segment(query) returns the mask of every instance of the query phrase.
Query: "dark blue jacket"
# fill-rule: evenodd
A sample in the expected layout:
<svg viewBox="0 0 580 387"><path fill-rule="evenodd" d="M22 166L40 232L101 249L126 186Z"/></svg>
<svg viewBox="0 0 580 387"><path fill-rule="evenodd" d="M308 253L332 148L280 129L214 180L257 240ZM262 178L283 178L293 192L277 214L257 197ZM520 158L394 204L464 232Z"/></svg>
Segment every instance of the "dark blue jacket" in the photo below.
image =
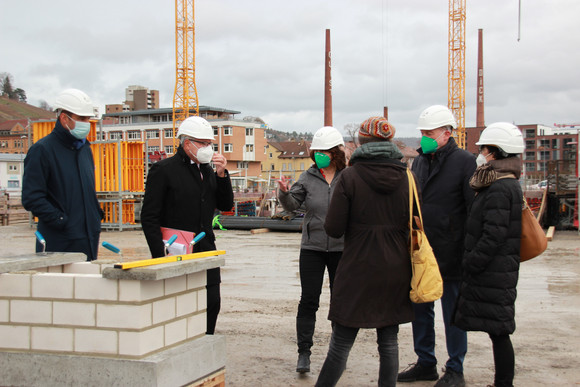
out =
<svg viewBox="0 0 580 387"><path fill-rule="evenodd" d="M412 170L416 175L422 196L422 210L425 232L436 256L443 279L448 280L461 280L461 262L463 254L465 221L467 217L468 208L474 196L474 192L469 185L469 181L476 168L475 157L466 151L459 148L454 139L450 138L448 143L432 154L423 154L422 150L418 149L419 155L412 164Z"/></svg>
<svg viewBox="0 0 580 387"><path fill-rule="evenodd" d="M93 155L88 141L77 140L58 120L52 132L31 146L24 161L24 169L22 195L23 206L38 218L38 230L46 241L46 251L71 252L81 252L87 254L87 260L95 260L97 256L99 239L101 228L102 211L96 197ZM36 252L41 251L41 245L37 242Z"/></svg>
<svg viewBox="0 0 580 387"><path fill-rule="evenodd" d="M153 258L165 256L165 250L160 227L164 227L193 232L197 234L203 231L207 234L200 242L195 245L194 251L208 251L216 249L212 224L215 208L223 211L230 210L233 206L233 193L229 174L222 178L218 177L209 164L201 164L199 168L196 164L192 164L181 145L173 157L155 163L150 170L147 178L145 194L141 214L141 222L143 231ZM220 282L219 268L208 270L207 284L213 284ZM203 181L200 172L200 167L203 174Z"/></svg>

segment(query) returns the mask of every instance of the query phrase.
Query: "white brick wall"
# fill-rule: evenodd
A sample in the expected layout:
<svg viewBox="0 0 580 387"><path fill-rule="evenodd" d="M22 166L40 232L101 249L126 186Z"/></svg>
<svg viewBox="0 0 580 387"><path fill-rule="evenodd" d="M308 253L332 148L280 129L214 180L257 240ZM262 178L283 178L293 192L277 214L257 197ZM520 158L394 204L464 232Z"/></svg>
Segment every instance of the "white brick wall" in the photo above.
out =
<svg viewBox="0 0 580 387"><path fill-rule="evenodd" d="M30 349L30 327L26 326L18 326L0 325L0 348L13 349Z"/></svg>
<svg viewBox="0 0 580 387"><path fill-rule="evenodd" d="M138 356L142 356L148 353L159 349L163 347L164 337L164 326L160 326L141 332L119 332L119 355Z"/></svg>
<svg viewBox="0 0 580 387"><path fill-rule="evenodd" d="M201 272L193 273L187 275L187 289L195 289L205 287L207 283L206 278L206 273L207 272L203 271Z"/></svg>
<svg viewBox="0 0 580 387"><path fill-rule="evenodd" d="M169 295L185 291L187 288L187 279L184 275L180 277L176 277L164 280L165 284L165 295Z"/></svg>
<svg viewBox="0 0 580 387"><path fill-rule="evenodd" d="M97 326L105 328L118 328L141 329L145 328L151 325L152 321L152 304L146 304L141 306L135 305L97 304Z"/></svg>
<svg viewBox="0 0 580 387"><path fill-rule="evenodd" d="M118 333L114 331L96 330L86 329L74 329L75 338L74 342L75 348L74 347L75 352L88 353L93 353L116 354L118 350Z"/></svg>
<svg viewBox="0 0 580 387"><path fill-rule="evenodd" d="M10 300L10 321L14 323L49 324L52 324L52 301L19 300Z"/></svg>
<svg viewBox="0 0 580 387"><path fill-rule="evenodd" d="M66 299L73 299L73 294L74 280L75 276L71 274L51 273L42 274L38 274L32 275L32 297L39 298Z"/></svg>
<svg viewBox="0 0 580 387"><path fill-rule="evenodd" d="M187 337L192 338L206 333L207 327L207 317L205 313L201 313L187 318Z"/></svg>
<svg viewBox="0 0 580 387"><path fill-rule="evenodd" d="M53 323L56 325L89 326L96 326L96 306L94 303L62 302L54 301L53 306Z"/></svg>
<svg viewBox="0 0 580 387"><path fill-rule="evenodd" d="M8 322L9 320L9 301L7 300L0 300L0 322Z"/></svg>
<svg viewBox="0 0 580 387"><path fill-rule="evenodd" d="M176 343L183 341L187 339L187 319L182 319L180 320L166 324L164 332L165 334L165 346L169 346Z"/></svg>
<svg viewBox="0 0 580 387"><path fill-rule="evenodd" d="M175 297L170 297L172 298L164 299L159 301L153 302L153 310L152 323L156 324L170 320L174 319L176 315L176 302Z"/></svg>
<svg viewBox="0 0 580 387"><path fill-rule="evenodd" d="M6 273L4 274L0 274L0 295L7 297L30 297L31 293L31 285L30 274L18 274Z"/></svg>
<svg viewBox="0 0 580 387"><path fill-rule="evenodd" d="M73 351L73 328L36 327L31 327L31 349L36 350L65 351Z"/></svg>
<svg viewBox="0 0 580 387"><path fill-rule="evenodd" d="M83 275L81 276L77 276L75 280L75 299L98 300L103 300L116 301L118 298L118 281L104 278L100 275Z"/></svg>
<svg viewBox="0 0 580 387"><path fill-rule="evenodd" d="M83 262L63 266L39 273L0 274L0 350L22 350L70 354L97 355L101 354L132 358L142 357L171 345L202 336L206 330L206 276L205 272L159 281L108 280L95 273L95 268L102 269L102 265Z"/></svg>

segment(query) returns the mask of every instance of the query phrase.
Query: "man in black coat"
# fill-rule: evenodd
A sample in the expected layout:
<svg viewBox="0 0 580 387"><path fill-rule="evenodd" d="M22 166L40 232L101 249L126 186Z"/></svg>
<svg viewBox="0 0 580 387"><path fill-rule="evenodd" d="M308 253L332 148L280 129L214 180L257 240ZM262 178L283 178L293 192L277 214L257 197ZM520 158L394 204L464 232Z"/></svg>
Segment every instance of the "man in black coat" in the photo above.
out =
<svg viewBox="0 0 580 387"><path fill-rule="evenodd" d="M209 122L200 117L194 116L182 121L177 134L181 144L173 157L155 163L149 171L141 215L142 228L153 258L163 257L165 253L161 227L183 230L198 234L205 231L206 236L193 247L195 252L215 250L215 238L212 226L213 215L216 208L223 211L233 208L233 193L230 178L226 167L227 161L224 156L213 152L213 130ZM207 271L207 333L213 335L220 307L220 268L214 268ZM216 171L211 168L210 162L214 163Z"/></svg>
<svg viewBox="0 0 580 387"><path fill-rule="evenodd" d="M24 208L38 218L38 230L44 238L46 245L45 251L70 252L83 252L89 261L97 259L98 248L103 212L96 197L93 154L86 138L90 130L90 118L95 115L91 99L82 91L75 89L68 89L60 93L55 102L58 117L53 131L30 147L24 162L22 201ZM43 247L37 240L36 251L41 252Z"/></svg>
<svg viewBox="0 0 580 387"><path fill-rule="evenodd" d="M452 325L451 320L458 294L461 277L461 264L463 253L464 229L468 208L475 195L468 183L476 168L475 156L459 148L450 133L457 125L452 113L446 106L434 105L423 111L418 119L418 128L423 135L419 155L413 162L412 169L418 180L422 196L422 210L426 235L434 251L444 283L444 290L441 302L445 329L448 357L444 376L434 385L438 387L452 386L461 387L465 385L463 374L463 362L467 349L467 337L466 332ZM417 364L398 375L398 382L412 382L418 380L437 380L439 376L436 369L434 318L434 303L414 304L415 316L413 331L414 349L418 357Z"/></svg>

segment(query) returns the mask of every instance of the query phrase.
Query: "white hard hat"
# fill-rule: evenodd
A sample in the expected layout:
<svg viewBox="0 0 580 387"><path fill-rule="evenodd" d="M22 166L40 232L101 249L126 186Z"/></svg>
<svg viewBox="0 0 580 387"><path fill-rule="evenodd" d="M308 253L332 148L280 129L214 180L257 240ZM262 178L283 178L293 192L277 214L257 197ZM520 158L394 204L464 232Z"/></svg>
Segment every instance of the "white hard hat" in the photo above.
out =
<svg viewBox="0 0 580 387"><path fill-rule="evenodd" d="M63 91L57 96L54 106L54 108L68 111L82 117L92 117L95 115L92 100L81 90L71 88Z"/></svg>
<svg viewBox="0 0 580 387"><path fill-rule="evenodd" d="M431 130L446 126L451 126L454 130L458 127L455 119L452 113L446 106L440 105L433 105L424 110L419 116L417 130Z"/></svg>
<svg viewBox="0 0 580 387"><path fill-rule="evenodd" d="M326 126L319 129L314 135L312 143L311 142L310 150L328 150L336 146L340 145L344 146L344 141L342 136L339 131L335 128L330 126Z"/></svg>
<svg viewBox="0 0 580 387"><path fill-rule="evenodd" d="M214 140L214 133L213 129L211 125L208 121L201 117L197 116L190 116L183 121L180 125L178 129L177 136L179 138L184 135L192 138L199 139Z"/></svg>
<svg viewBox="0 0 580 387"><path fill-rule="evenodd" d="M480 136L480 138L476 145L490 145L498 147L507 154L516 154L523 153L525 146L521 130L516 126L510 123L504 122L498 122L489 125L484 129Z"/></svg>

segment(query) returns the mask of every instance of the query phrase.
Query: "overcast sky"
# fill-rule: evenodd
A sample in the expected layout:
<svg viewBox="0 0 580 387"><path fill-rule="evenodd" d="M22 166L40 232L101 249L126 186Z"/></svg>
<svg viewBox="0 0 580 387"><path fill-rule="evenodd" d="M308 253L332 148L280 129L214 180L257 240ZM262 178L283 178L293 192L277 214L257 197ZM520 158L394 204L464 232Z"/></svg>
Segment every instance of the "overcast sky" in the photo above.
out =
<svg viewBox="0 0 580 387"><path fill-rule="evenodd" d="M286 131L315 131L323 125L325 29L331 29L334 126L342 130L346 124L359 123L372 115L382 115L384 105L389 106L389 119L397 127L397 137L419 136L415 128L418 114L431 104L447 104L448 34L448 0L196 0L196 80L200 104L242 111L238 117L259 116L274 129ZM127 85L141 85L160 91L161 107L171 107L175 82L175 1L147 0L58 0L44 1L0 0L0 71L12 74L15 87L25 89L30 104L38 105L42 99L52 105L57 94L65 88L73 87L85 90L103 113L105 104L122 103ZM522 0L520 39L518 43L518 0L467 0L466 45L466 126L475 126L476 110L477 30L484 29L485 124L500 121L528 124L580 123L580 3L576 0Z"/></svg>

